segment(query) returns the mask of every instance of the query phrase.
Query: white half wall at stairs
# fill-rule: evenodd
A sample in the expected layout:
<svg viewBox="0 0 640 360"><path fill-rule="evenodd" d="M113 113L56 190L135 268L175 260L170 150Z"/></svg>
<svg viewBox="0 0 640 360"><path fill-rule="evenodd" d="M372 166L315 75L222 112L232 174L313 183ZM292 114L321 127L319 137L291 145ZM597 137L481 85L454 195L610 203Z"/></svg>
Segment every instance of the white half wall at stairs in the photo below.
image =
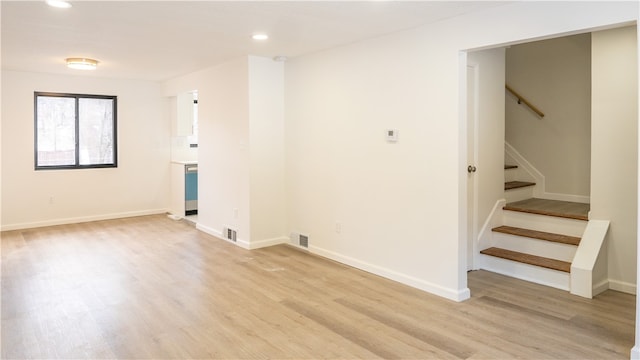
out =
<svg viewBox="0 0 640 360"><path fill-rule="evenodd" d="M531 178L531 181L536 183L533 192L534 197L545 199L567 201L583 203L590 203L590 197L578 195L546 192L545 181L545 176L536 168L510 144L505 141L505 156L506 162L514 162L513 164L509 163L509 165L517 165L519 169L522 169L526 176Z"/></svg>
<svg viewBox="0 0 640 360"><path fill-rule="evenodd" d="M607 269L607 257L606 246L603 246L606 234L609 228L610 222L605 220L590 220L588 223L579 246L572 263L571 270L571 293L582 297L591 298L601 292L609 288Z"/></svg>

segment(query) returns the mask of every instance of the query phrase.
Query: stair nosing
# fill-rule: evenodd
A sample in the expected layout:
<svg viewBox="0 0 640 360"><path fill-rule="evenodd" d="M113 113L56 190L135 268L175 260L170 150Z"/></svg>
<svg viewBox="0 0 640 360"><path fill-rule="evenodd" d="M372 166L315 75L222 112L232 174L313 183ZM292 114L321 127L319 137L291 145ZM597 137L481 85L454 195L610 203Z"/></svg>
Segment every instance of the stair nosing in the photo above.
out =
<svg viewBox="0 0 640 360"><path fill-rule="evenodd" d="M527 187L534 186L537 184L532 182L516 181L510 181L505 183L504 191L522 188Z"/></svg>
<svg viewBox="0 0 640 360"><path fill-rule="evenodd" d="M491 247L480 251L480 253L486 255L500 258L525 264L536 266L566 273L570 273L571 263L559 260L519 252L495 247Z"/></svg>
<svg viewBox="0 0 640 360"><path fill-rule="evenodd" d="M553 233L535 230L503 225L498 227L493 228L492 231L516 236L535 239L556 243L569 245L578 246L582 238L561 234Z"/></svg>

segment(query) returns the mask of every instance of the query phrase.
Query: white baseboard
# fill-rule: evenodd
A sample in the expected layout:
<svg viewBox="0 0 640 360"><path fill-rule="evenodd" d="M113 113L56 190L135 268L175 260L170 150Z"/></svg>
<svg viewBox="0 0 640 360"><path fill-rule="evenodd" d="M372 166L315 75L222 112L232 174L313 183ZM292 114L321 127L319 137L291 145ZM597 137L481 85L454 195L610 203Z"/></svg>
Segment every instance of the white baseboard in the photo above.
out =
<svg viewBox="0 0 640 360"><path fill-rule="evenodd" d="M371 273L436 295L455 301L460 302L470 298L470 290L466 288L458 290L445 287L435 284L401 273L346 256L327 250L310 245L308 250L312 253Z"/></svg>
<svg viewBox="0 0 640 360"><path fill-rule="evenodd" d="M288 237L281 236L283 237L279 237L249 242L249 249L255 249L267 247L282 244L288 244L290 241Z"/></svg>
<svg viewBox="0 0 640 360"><path fill-rule="evenodd" d="M630 359L635 360L640 360L640 347L639 345L635 345L631 350L630 357Z"/></svg>
<svg viewBox="0 0 640 360"><path fill-rule="evenodd" d="M636 284L614 280L609 279L609 289L635 295L636 293Z"/></svg>
<svg viewBox="0 0 640 360"><path fill-rule="evenodd" d="M200 224L202 223L196 223L196 229L213 236L219 239L235 245L249 250L249 244L246 240L239 239L235 242L225 238L222 234L222 231Z"/></svg>
<svg viewBox="0 0 640 360"><path fill-rule="evenodd" d="M167 213L167 209L149 209L151 210L146 210L126 212L78 217L70 218L54 219L43 221L13 224L3 224L0 228L1 231L8 231L42 227L80 223L96 221L109 220L123 218L142 216L161 214Z"/></svg>
<svg viewBox="0 0 640 360"><path fill-rule="evenodd" d="M540 198L545 199L552 200L565 201L581 203L588 204L590 203L590 197L588 196L577 195L565 194L545 192L540 195Z"/></svg>
<svg viewBox="0 0 640 360"><path fill-rule="evenodd" d="M236 242L223 238L222 231L209 227L205 226L200 223L198 223L195 228L199 230L215 237L233 244L248 250L252 250L276 245L287 243L289 242L289 238L283 236L269 239L265 239L251 242L238 238Z"/></svg>
<svg viewBox="0 0 640 360"><path fill-rule="evenodd" d="M196 229L213 236L220 239L223 239L222 232L217 230L216 229L205 226L200 223L196 223Z"/></svg>
<svg viewBox="0 0 640 360"><path fill-rule="evenodd" d="M593 296L595 296L609 289L610 287L609 281L610 280L606 279L594 285L593 284L592 291Z"/></svg>

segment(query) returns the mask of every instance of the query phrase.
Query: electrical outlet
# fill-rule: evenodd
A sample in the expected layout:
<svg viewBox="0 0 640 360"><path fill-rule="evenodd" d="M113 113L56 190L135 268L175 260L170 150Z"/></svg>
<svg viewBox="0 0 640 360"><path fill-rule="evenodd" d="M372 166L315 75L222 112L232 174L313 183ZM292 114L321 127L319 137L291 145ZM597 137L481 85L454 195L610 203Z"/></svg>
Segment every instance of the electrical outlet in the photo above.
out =
<svg viewBox="0 0 640 360"><path fill-rule="evenodd" d="M239 217L239 211L236 207L235 209L234 207L233 212L234 219L238 219Z"/></svg>
<svg viewBox="0 0 640 360"><path fill-rule="evenodd" d="M49 199L49 204L54 204L54 196L50 196Z"/></svg>
<svg viewBox="0 0 640 360"><path fill-rule="evenodd" d="M339 234L341 233L342 228L342 224L340 222L336 222L335 225L335 232Z"/></svg>
<svg viewBox="0 0 640 360"><path fill-rule="evenodd" d="M386 132L386 136L387 142L394 143L398 141L398 130L396 129L387 129Z"/></svg>

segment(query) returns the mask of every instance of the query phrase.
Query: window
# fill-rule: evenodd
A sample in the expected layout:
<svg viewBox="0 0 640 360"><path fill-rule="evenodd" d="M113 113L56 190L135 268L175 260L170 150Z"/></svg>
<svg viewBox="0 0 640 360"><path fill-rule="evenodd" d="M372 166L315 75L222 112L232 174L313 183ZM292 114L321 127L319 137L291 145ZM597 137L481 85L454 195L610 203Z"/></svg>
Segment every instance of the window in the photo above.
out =
<svg viewBox="0 0 640 360"><path fill-rule="evenodd" d="M35 92L35 170L117 167L117 135L116 128L117 96L67 94Z"/></svg>

